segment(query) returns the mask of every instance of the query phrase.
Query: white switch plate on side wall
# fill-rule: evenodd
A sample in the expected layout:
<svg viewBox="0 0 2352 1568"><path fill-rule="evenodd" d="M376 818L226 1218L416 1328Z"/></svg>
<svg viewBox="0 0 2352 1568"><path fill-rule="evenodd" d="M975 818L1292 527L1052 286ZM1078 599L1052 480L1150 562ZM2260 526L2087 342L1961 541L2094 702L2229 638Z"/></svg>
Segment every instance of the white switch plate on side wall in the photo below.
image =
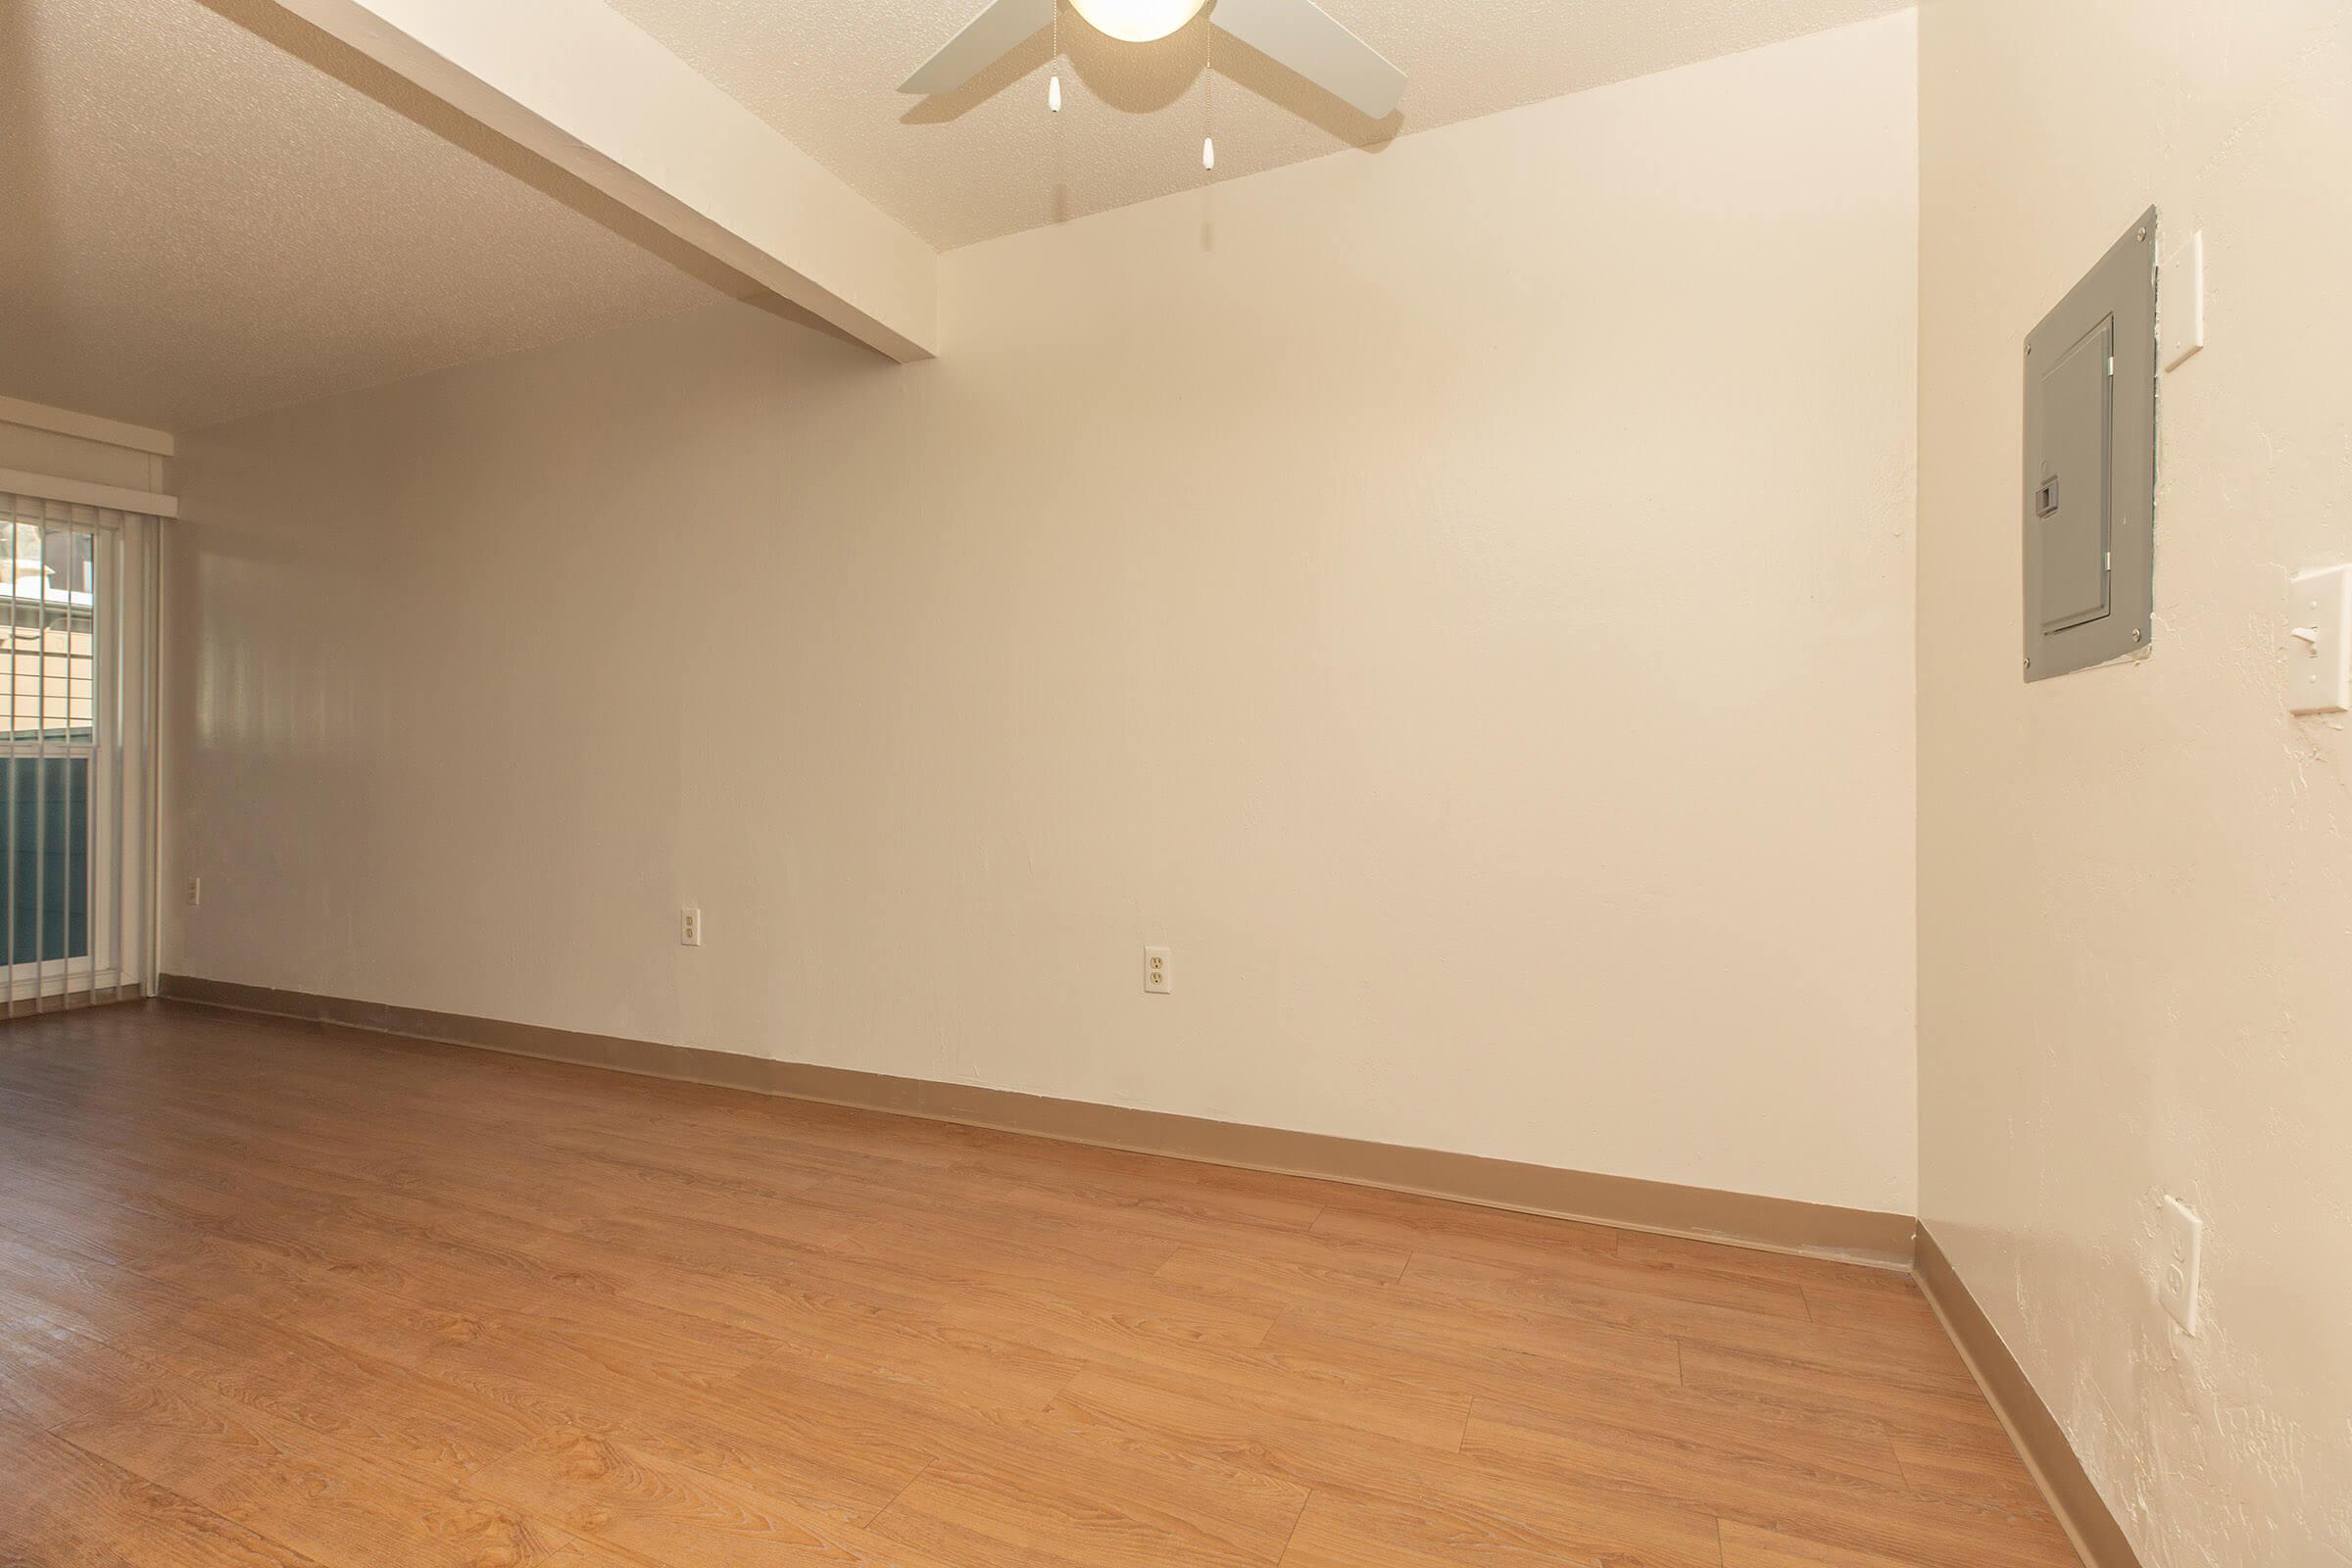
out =
<svg viewBox="0 0 2352 1568"><path fill-rule="evenodd" d="M2290 582L2287 651L2289 711L2299 714L2341 712L2352 707L2352 565L2340 565L2300 573Z"/></svg>

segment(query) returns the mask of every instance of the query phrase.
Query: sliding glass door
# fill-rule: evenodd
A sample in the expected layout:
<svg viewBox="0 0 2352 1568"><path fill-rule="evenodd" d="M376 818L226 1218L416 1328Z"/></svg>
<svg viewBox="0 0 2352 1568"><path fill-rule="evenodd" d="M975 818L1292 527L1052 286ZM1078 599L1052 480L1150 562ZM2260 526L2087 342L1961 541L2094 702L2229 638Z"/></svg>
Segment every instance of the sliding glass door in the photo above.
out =
<svg viewBox="0 0 2352 1568"><path fill-rule="evenodd" d="M0 861L4 861L6 1000L9 1012L116 998L127 976L122 975L124 890L122 863L126 794L122 735L123 516L91 509L0 494L0 648L6 652L8 706L0 763Z"/></svg>

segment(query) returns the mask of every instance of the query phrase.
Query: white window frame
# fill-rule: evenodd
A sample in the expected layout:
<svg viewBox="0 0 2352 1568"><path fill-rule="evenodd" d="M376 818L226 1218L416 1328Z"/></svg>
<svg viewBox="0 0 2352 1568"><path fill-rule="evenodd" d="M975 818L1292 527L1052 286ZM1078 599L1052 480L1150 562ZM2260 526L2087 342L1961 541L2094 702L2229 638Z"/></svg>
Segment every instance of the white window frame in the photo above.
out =
<svg viewBox="0 0 2352 1568"><path fill-rule="evenodd" d="M152 920L133 923L153 904L152 875L136 876L121 860L134 828L145 859L153 857L154 744L151 702L156 519L16 491L18 506L0 520L46 531L87 534L92 540L92 721L88 740L16 737L26 715L15 710L0 743L14 769L17 759L86 760L87 845L80 896L85 903L86 952L78 956L44 955L17 962L15 820L6 821L8 867L0 870L7 906L0 919L8 946L0 954L0 1001L9 1016L64 1005L111 1001L139 993L147 977L125 963L132 952L152 949ZM38 592L19 598L14 556L0 609L21 628L27 609L42 617L86 596L50 592L44 575ZM137 701L150 711L138 740L138 766L134 773L125 732L133 674L126 627L135 613L148 662L138 673ZM131 522L144 524L142 605L125 604L130 589ZM40 689L47 689L46 637L42 640ZM0 811L7 808L6 785L0 785ZM11 665L11 700L13 705L16 669Z"/></svg>

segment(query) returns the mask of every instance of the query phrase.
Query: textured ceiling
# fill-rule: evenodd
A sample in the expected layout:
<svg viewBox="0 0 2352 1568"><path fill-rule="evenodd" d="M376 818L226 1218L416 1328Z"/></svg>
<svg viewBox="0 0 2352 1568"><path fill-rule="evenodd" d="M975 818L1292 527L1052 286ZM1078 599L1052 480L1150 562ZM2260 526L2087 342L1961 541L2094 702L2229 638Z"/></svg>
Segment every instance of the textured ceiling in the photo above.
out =
<svg viewBox="0 0 2352 1568"><path fill-rule="evenodd" d="M263 0L0 0L0 393L176 430L617 325L756 288L581 184L497 138ZM1064 11L1064 114L1043 108L1053 46L1043 31L966 88L936 101L906 98L894 86L977 10L980 0L614 0L611 3L887 211L943 249L1199 185L1204 24L1145 46L1112 43ZM1322 0L1412 76L1398 114L1371 122L1220 34L1214 72L1220 179L1360 145L1371 158L1393 136L1899 10L1894 0Z"/></svg>
<svg viewBox="0 0 2352 1568"><path fill-rule="evenodd" d="M1112 44L1063 8L1065 110L1056 118L1044 108L1052 43L1043 31L969 87L932 102L899 95L895 86L980 8L980 0L610 0L612 5L883 208L943 249L1199 185L1205 24L1198 22L1156 45ZM1401 109L1388 121L1370 122L1222 35L1217 36L1215 118L1220 179L1781 40L1901 9L1912 0L1321 0L1325 8L1409 74Z"/></svg>
<svg viewBox="0 0 2352 1568"><path fill-rule="evenodd" d="M616 234L584 192L556 191L551 175L514 166L521 157L436 110L255 0L0 0L0 393L176 429L679 310L712 297L710 285L658 253L656 236Z"/></svg>

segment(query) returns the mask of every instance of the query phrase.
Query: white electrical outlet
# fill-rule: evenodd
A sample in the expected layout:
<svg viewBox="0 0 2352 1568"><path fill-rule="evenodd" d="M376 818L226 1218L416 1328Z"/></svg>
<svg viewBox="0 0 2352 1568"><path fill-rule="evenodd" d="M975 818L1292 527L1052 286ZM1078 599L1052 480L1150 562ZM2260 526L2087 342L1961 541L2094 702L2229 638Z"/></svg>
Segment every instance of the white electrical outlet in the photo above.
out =
<svg viewBox="0 0 2352 1568"><path fill-rule="evenodd" d="M1169 994L1172 990L1172 973L1170 965L1170 950L1165 947L1145 947L1144 952L1145 966L1144 970L1145 992L1152 994Z"/></svg>
<svg viewBox="0 0 2352 1568"><path fill-rule="evenodd" d="M2201 1218L2175 1200L2167 1196L2160 1206L2160 1241L2164 1251L2158 1262L2157 1297L2168 1313L2192 1337L2197 1331L2197 1308L2201 1255Z"/></svg>
<svg viewBox="0 0 2352 1568"><path fill-rule="evenodd" d="M201 876L189 876L185 883L185 903L192 907L201 905L203 888Z"/></svg>
<svg viewBox="0 0 2352 1568"><path fill-rule="evenodd" d="M704 935L703 916L699 906L685 906L680 909L679 941L682 946L699 947L703 945Z"/></svg>

